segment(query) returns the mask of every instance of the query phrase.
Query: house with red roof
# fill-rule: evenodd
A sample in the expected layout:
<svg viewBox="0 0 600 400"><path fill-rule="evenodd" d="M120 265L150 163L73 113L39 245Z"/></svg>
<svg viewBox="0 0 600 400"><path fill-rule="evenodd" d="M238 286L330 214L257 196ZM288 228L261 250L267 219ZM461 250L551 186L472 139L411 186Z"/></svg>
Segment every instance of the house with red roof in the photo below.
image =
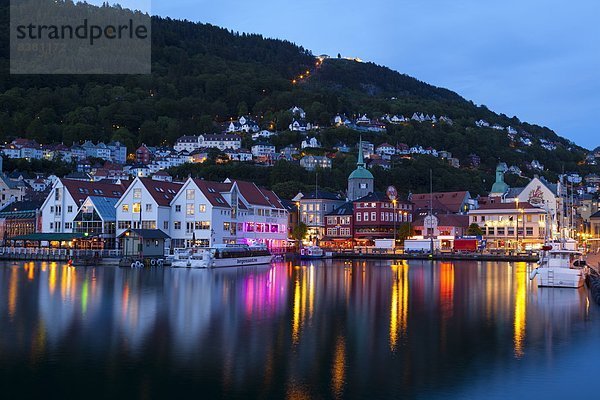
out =
<svg viewBox="0 0 600 400"><path fill-rule="evenodd" d="M237 181L214 182L190 177L183 185L180 191L171 203L171 235L173 248L182 248L194 246L211 246L215 244L264 244L273 249L284 248L287 241L287 226L288 218L287 211L276 194L271 191L260 188L251 182Z"/></svg>
<svg viewBox="0 0 600 400"><path fill-rule="evenodd" d="M170 221L171 213L171 203L182 187L181 183L156 180L149 178L141 178L139 177L134 179L127 189L120 198L116 205L117 230L116 235L118 237L128 229L159 229L168 235L171 227Z"/></svg>
<svg viewBox="0 0 600 400"><path fill-rule="evenodd" d="M128 182L111 183L97 182L61 178L56 180L49 194L40 209L42 225L42 233L73 233L73 221L79 209L88 197L93 196L100 198L120 198L127 189Z"/></svg>

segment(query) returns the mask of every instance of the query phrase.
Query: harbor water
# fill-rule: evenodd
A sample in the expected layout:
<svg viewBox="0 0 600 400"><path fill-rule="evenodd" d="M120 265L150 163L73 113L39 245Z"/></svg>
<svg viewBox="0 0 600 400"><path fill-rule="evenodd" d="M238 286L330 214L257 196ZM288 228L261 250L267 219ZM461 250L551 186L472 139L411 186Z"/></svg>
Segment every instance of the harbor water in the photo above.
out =
<svg viewBox="0 0 600 400"><path fill-rule="evenodd" d="M589 300L587 290L539 288L528 278L533 265L524 263L400 261L328 260L284 262L269 266L200 270L161 268L73 267L57 263L0 263L0 386L3 399L44 398L110 398L147 399L151 398L310 399L344 398L369 399L399 398L548 399L570 396L599 396L594 383L600 357L600 307Z"/></svg>

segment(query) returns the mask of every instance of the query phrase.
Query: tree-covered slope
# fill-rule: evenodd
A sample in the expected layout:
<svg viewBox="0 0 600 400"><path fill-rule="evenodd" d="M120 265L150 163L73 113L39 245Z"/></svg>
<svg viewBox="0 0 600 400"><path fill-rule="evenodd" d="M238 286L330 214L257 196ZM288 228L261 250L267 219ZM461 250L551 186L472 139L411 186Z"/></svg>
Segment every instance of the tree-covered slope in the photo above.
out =
<svg viewBox="0 0 600 400"><path fill-rule="evenodd" d="M482 106L478 106L447 89L439 88L381 66L335 58L321 62L307 50L288 41L265 38L259 35L241 34L207 24L152 17L152 74L124 76L74 76L60 75L38 76L12 76L8 74L9 54L6 40L0 48L0 139L5 142L17 137L33 138L42 143L62 141L67 144L84 140L119 140L134 148L143 142L149 145L172 144L179 136L219 130L214 121L225 121L243 114L253 114L263 126L285 130L291 119L288 109L295 105L304 107L309 121L326 126L336 114L343 113L349 116L366 113L373 119L388 113L410 116L415 112L449 116L455 124L409 123L389 126L386 134L365 133L364 138L375 143L404 143L450 151L463 162L473 152L481 157L482 165L478 170L453 171L451 167L439 166L447 171L448 180L457 179L456 187L467 181L477 192L484 192L498 159L521 167L535 158L547 167L546 175L553 180L560 171L591 172L597 167L581 164L586 152L547 128L521 122L518 118L495 113ZM508 139L506 133L474 126L479 118L526 132L533 138L531 146L522 146ZM340 140L351 146L358 141L358 133L347 130L326 128L317 135L326 147L331 148ZM8 38L8 0L2 0L0 34ZM273 141L278 145L299 144L299 134L283 133ZM418 163L398 164L394 168L414 168L410 190L419 190ZM549 151L542 148L540 138L556 142L557 150ZM341 189L344 183L332 178L333 188ZM404 177L403 173L392 171L388 176ZM339 175L340 169L331 172L331 176ZM68 5L72 7L93 7L88 5Z"/></svg>

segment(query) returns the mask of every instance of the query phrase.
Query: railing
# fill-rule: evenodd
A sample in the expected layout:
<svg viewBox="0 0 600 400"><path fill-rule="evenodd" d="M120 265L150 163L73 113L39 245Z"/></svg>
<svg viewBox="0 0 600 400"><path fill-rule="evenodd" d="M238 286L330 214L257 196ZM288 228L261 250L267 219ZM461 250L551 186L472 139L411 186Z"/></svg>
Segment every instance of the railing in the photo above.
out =
<svg viewBox="0 0 600 400"><path fill-rule="evenodd" d="M78 249L39 248L11 247L2 247L0 250L0 256L8 257L12 256L27 257L25 256L38 257L46 257L50 258L67 257L79 258L86 257L111 258L117 258L121 256L123 250L115 249L110 250L106 249L102 250Z"/></svg>

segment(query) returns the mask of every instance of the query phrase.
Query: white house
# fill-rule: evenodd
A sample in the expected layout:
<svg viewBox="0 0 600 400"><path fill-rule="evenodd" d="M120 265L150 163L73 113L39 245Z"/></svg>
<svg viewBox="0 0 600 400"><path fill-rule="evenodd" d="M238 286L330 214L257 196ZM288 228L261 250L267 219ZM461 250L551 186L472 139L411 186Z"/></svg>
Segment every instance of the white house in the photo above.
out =
<svg viewBox="0 0 600 400"><path fill-rule="evenodd" d="M310 130L314 128L313 127L312 124L307 122L303 120L298 120L294 119L288 128L291 131L305 132Z"/></svg>
<svg viewBox="0 0 600 400"><path fill-rule="evenodd" d="M184 151L191 152L198 149L205 148L216 148L220 150L231 149L239 149L241 146L241 137L235 134L229 134L226 133L222 134L204 134L197 136L181 136L176 142L173 149L178 152Z"/></svg>
<svg viewBox="0 0 600 400"><path fill-rule="evenodd" d="M376 148L375 152L379 155L394 155L396 154L396 150L395 146L393 146L387 143L383 143Z"/></svg>
<svg viewBox="0 0 600 400"><path fill-rule="evenodd" d="M289 110L294 117L296 117L300 119L304 119L306 118L306 114L304 110L302 108L295 106L289 109Z"/></svg>
<svg viewBox="0 0 600 400"><path fill-rule="evenodd" d="M172 248L196 246L211 246L215 244L230 243L228 244L241 243L247 244L262 243L272 249L283 248L287 240L287 212L276 195L270 191L258 188L255 184L248 182L227 180L221 183L189 178L171 203L171 225Z"/></svg>
<svg viewBox="0 0 600 400"><path fill-rule="evenodd" d="M62 178L55 181L52 189L42 205L40 209L42 228L42 233L69 233L73 232L73 222L78 210L88 196L115 198L121 198L127 187L127 182L116 184L67 179Z"/></svg>
<svg viewBox="0 0 600 400"><path fill-rule="evenodd" d="M258 158L262 157L266 157L273 156L276 152L276 148L274 145L267 143L261 142L251 147L251 151L253 156Z"/></svg>
<svg viewBox="0 0 600 400"><path fill-rule="evenodd" d="M117 237L128 229L159 229L168 234L170 231L170 204L181 188L182 184L180 183L156 180L149 178L136 178L127 189L116 204L117 229L116 234Z"/></svg>
<svg viewBox="0 0 600 400"><path fill-rule="evenodd" d="M248 162L253 160L253 154L250 150L241 148L241 149L236 150L228 149L230 150L225 150L225 153L229 158L232 161Z"/></svg>
<svg viewBox="0 0 600 400"><path fill-rule="evenodd" d="M332 166L332 160L325 156L317 156L309 155L301 158L300 161L300 166L309 171L314 171L317 167L330 169Z"/></svg>
<svg viewBox="0 0 600 400"><path fill-rule="evenodd" d="M322 146L321 145L315 137L311 138L308 138L302 141L301 143L301 147L302 149L307 148L319 148Z"/></svg>

